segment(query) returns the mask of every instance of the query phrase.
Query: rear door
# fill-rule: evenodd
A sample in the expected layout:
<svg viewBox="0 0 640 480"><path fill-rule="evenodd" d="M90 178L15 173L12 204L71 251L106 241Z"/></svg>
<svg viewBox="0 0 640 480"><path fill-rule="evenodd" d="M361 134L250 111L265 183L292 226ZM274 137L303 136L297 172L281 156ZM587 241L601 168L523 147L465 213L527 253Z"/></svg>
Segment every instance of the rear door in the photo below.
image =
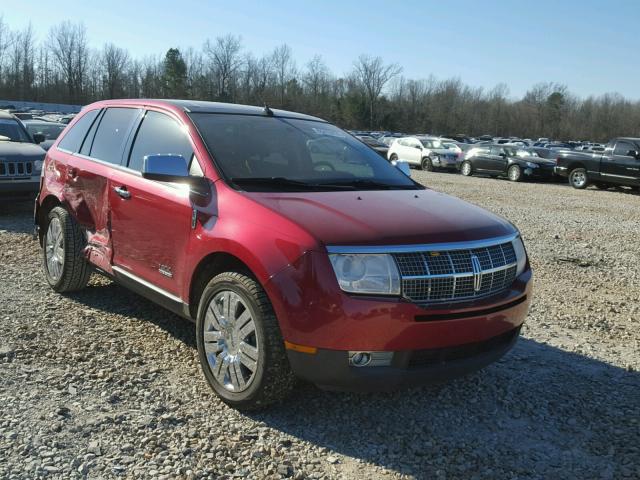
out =
<svg viewBox="0 0 640 480"><path fill-rule="evenodd" d="M192 175L202 176L202 171L196 158L190 138L179 122L168 114L153 110L147 110L125 154L126 169L115 171L110 180L111 230L113 245L113 264L117 272L141 283L147 282L179 299L181 285L184 279L184 261L191 232L192 207L186 185L149 180L142 177L143 158L148 155L159 154L180 154L189 162Z"/></svg>
<svg viewBox="0 0 640 480"><path fill-rule="evenodd" d="M629 155L630 151L638 151L639 147L635 143L625 140L618 140L612 150L608 149L605 155L603 155L601 163L601 174L604 179L614 182L626 185L638 185L640 182L640 161L635 156Z"/></svg>
<svg viewBox="0 0 640 480"><path fill-rule="evenodd" d="M72 214L87 231L88 252L91 262L107 271L110 271L111 245L109 232L108 179L113 167L120 165L123 145L136 117L139 113L137 109L121 108L110 108L102 111L95 110L85 113L59 143L58 148L65 156L64 160L65 166L61 173L64 179L63 195Z"/></svg>

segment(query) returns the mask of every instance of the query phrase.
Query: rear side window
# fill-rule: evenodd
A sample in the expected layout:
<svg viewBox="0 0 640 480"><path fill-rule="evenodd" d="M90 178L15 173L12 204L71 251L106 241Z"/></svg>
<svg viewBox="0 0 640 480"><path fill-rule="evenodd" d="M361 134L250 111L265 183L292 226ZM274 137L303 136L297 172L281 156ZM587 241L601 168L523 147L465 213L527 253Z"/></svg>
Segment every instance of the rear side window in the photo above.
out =
<svg viewBox="0 0 640 480"><path fill-rule="evenodd" d="M76 153L80 150L80 147L87 133L100 111L100 109L90 111L85 114L72 126L70 130L65 133L58 146L60 148L71 152Z"/></svg>
<svg viewBox="0 0 640 480"><path fill-rule="evenodd" d="M176 121L167 115L153 111L148 111L145 116L137 133L129 159L128 167L138 171L142 171L144 157L149 155L158 154L171 154L183 156L188 166L193 156L193 150L187 134Z"/></svg>
<svg viewBox="0 0 640 480"><path fill-rule="evenodd" d="M138 115L139 110L130 108L108 108L102 117L91 148L90 156L97 159L114 164L120 164L121 162L123 147L127 139L127 135Z"/></svg>
<svg viewBox="0 0 640 480"><path fill-rule="evenodd" d="M614 152L614 155L627 156L630 150L636 150L636 146L628 142L621 141L616 144Z"/></svg>

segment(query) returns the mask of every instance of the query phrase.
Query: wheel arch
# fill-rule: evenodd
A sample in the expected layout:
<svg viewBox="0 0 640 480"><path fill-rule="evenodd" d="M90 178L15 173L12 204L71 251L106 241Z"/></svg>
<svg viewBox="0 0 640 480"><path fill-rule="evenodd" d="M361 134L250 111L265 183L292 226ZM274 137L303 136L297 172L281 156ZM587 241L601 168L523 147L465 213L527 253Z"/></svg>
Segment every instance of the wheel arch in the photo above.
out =
<svg viewBox="0 0 640 480"><path fill-rule="evenodd" d="M49 194L37 205L34 219L36 224L38 228L38 240L41 247L44 233L43 229L45 225L45 221L50 211L54 208L59 206L66 208L63 202L56 196L52 194Z"/></svg>
<svg viewBox="0 0 640 480"><path fill-rule="evenodd" d="M238 271L244 273L252 278L264 287L247 263L237 256L225 251L218 251L209 254L200 260L193 272L189 287L189 313L192 319L196 320L201 295L210 279L221 273L231 271Z"/></svg>

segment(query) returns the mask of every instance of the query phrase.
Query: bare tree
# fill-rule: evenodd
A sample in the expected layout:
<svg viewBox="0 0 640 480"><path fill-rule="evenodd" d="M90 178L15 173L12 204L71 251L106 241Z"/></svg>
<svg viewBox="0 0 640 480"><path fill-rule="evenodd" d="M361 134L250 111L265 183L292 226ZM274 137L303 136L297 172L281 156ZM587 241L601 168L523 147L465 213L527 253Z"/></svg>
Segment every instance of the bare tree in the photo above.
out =
<svg viewBox="0 0 640 480"><path fill-rule="evenodd" d="M369 105L370 115L369 124L370 128L374 128L374 121L375 109L380 95L387 82L397 75L401 73L402 68L396 64L385 65L381 57L372 57L368 55L361 55L354 64L354 72L358 80L365 89Z"/></svg>
<svg viewBox="0 0 640 480"><path fill-rule="evenodd" d="M86 35L86 29L83 24L74 24L69 21L66 21L61 24L52 28L49 34L49 47L61 70L63 78L67 88L68 98L70 102L76 103L82 101L82 94L83 84L89 56Z"/></svg>
<svg viewBox="0 0 640 480"><path fill-rule="evenodd" d="M275 49L272 55L272 60L277 80L279 95L279 102L281 107L285 107L285 97L286 87L289 80L295 76L296 72L295 62L293 61L291 48L288 45L284 44Z"/></svg>
<svg viewBox="0 0 640 480"><path fill-rule="evenodd" d="M127 51L108 42L103 48L101 56L102 65L104 72L103 80L104 88L107 98L117 98L123 96L125 91L126 72L129 62L129 56Z"/></svg>
<svg viewBox="0 0 640 480"><path fill-rule="evenodd" d="M231 86L239 69L241 68L243 59L241 53L242 47L241 42L241 38L231 35L227 35L223 37L217 37L213 43L208 40L205 43L204 50L212 63L213 72L217 80L216 85L218 98L222 100L230 100L230 94Z"/></svg>

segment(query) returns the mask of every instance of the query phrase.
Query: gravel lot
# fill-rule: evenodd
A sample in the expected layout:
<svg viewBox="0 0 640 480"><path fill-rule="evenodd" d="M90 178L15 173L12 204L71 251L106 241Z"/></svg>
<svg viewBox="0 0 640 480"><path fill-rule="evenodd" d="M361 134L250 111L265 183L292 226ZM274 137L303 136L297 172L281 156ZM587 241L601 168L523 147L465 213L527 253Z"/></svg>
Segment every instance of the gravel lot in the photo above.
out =
<svg viewBox="0 0 640 480"><path fill-rule="evenodd" d="M266 412L243 416L215 399L198 370L194 326L95 274L86 291L64 297L49 291L40 270L38 246L31 238L31 203L0 205L0 478L294 478L640 478L640 271L640 195L615 191L577 191L563 185L522 183L413 171L413 177L438 190L459 196L508 218L522 230L535 272L535 299L520 342L510 354L484 371L445 385L388 394L334 394L304 386L284 404Z"/></svg>

